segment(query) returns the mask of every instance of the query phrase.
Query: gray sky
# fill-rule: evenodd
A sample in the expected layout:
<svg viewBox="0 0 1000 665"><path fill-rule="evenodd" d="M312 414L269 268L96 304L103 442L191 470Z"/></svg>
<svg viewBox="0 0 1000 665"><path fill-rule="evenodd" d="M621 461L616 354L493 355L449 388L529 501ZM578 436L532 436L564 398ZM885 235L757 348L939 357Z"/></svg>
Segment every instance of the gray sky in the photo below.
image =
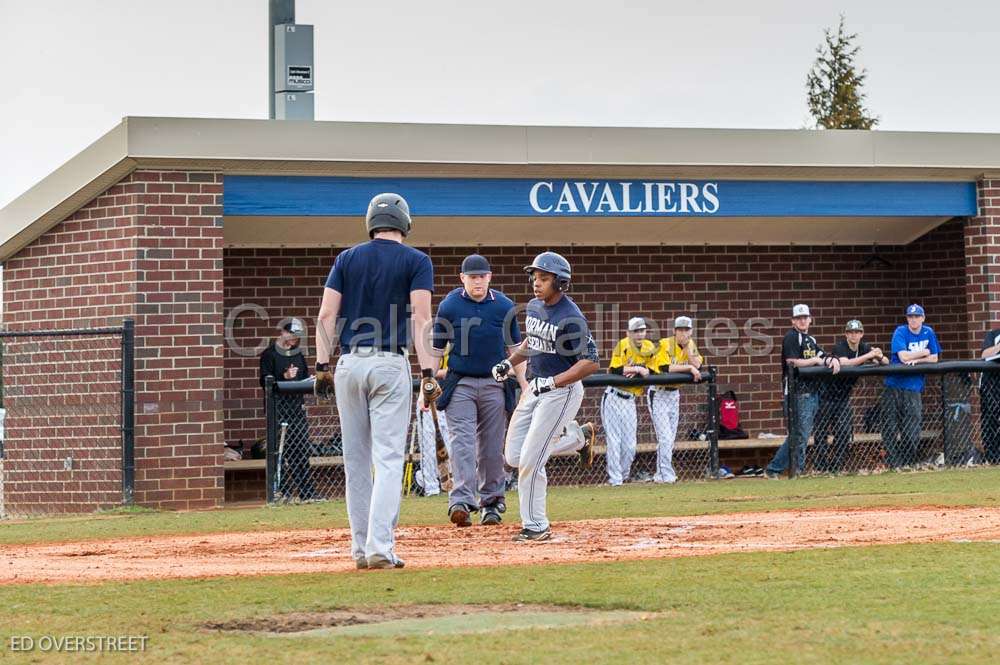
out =
<svg viewBox="0 0 1000 665"><path fill-rule="evenodd" d="M351 3L316 0L297 0L297 21L316 25L316 118L338 120L700 127L800 128L809 125L803 85L825 27L834 27L842 10L852 31L860 33L861 64L869 69L868 104L887 130L1000 132L1000 87L992 84L1000 71L1000 2L957 0L948 3L844 0L840 4L775 1L718 0L701 5L660 0L606 2L553 0L494 3L437 0ZM0 208L128 115L266 118L266 0L0 0Z"/></svg>

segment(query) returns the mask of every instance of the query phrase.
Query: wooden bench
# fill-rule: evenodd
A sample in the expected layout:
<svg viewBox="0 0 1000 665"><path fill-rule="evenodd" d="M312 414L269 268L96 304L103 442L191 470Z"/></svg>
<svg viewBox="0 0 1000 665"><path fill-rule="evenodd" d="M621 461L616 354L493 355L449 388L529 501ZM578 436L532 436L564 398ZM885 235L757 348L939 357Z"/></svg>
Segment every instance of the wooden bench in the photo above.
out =
<svg viewBox="0 0 1000 665"><path fill-rule="evenodd" d="M719 440L719 450L741 450L766 448L777 449L784 440L784 436L779 437ZM224 470L266 469L266 459L252 459L249 460L225 461ZM334 467L343 465L343 456L315 456L309 458L310 467ZM698 440L680 440L675 442L674 451L708 450L710 442ZM854 433L853 443L881 443L881 435L878 433ZM637 453L656 452L657 444L653 441L643 441L636 444ZM921 432L921 440L935 439L941 435L941 430L926 430ZM594 448L595 457L606 454L606 445L597 443ZM574 451L559 454L565 456L576 455ZM415 452L414 459L419 462L421 455ZM811 438L808 445L813 446L816 442Z"/></svg>

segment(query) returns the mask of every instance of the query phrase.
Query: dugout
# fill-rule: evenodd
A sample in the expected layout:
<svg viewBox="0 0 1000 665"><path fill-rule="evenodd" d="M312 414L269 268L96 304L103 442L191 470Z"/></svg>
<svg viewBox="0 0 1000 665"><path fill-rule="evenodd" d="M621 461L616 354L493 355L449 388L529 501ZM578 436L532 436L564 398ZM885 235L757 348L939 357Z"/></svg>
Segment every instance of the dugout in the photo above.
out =
<svg viewBox="0 0 1000 665"><path fill-rule="evenodd" d="M4 265L4 327L13 330L115 326L134 318L136 347L136 502L172 508L206 507L262 495L262 470L224 472L223 442L260 438L263 424L255 355L246 355L287 316L313 319L328 268L339 249L365 238L361 215L372 193L396 189L409 199L416 223L410 242L431 254L441 294L454 285L462 256L476 250L492 259L495 285L522 301L529 293L520 268L543 248L566 254L575 269L574 297L593 320L604 361L630 315L647 316L669 335L669 321L681 311L695 317L697 340L720 371L720 386L738 392L746 431L782 433L777 346L766 356L746 353L784 334L793 302L808 302L814 311L814 335L830 345L847 318L862 318L869 339L884 344L908 302L923 303L950 359L969 357L987 327L1000 317L992 288L1000 271L1000 135L887 132L482 126L152 118L128 118L0 212L0 258ZM7 421L7 436L55 456L68 439L15 434ZM725 344L738 350L729 355L711 354L705 338L714 319ZM61 502L58 477L46 487ZM729 456L770 454L747 448Z"/></svg>

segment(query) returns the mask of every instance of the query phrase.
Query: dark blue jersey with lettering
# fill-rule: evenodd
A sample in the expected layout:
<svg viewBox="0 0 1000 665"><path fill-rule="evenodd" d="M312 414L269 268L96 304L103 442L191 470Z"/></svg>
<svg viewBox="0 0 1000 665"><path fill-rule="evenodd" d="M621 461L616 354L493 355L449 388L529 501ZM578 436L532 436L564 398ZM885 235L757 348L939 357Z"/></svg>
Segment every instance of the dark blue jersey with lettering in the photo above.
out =
<svg viewBox="0 0 1000 665"><path fill-rule="evenodd" d="M569 369L580 359L598 360L595 343L589 329L589 325L575 302L564 294L555 304L548 306L540 299L531 299L526 308L525 333L529 373L532 378L552 377Z"/></svg>

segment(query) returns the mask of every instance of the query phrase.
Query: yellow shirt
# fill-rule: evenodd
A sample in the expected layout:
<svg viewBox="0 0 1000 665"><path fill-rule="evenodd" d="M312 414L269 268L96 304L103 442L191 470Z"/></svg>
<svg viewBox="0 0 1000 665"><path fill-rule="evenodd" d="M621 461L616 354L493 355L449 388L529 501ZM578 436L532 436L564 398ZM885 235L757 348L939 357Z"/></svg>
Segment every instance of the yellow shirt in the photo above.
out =
<svg viewBox="0 0 1000 665"><path fill-rule="evenodd" d="M672 336L660 340L657 352L647 366L654 371L667 372L670 365L690 364L694 358L703 363L703 359L692 337L685 348L680 348L677 343L676 338ZM673 388L680 387L680 384L662 387Z"/></svg>
<svg viewBox="0 0 1000 665"><path fill-rule="evenodd" d="M627 337L620 340L615 346L610 363L609 369L614 369L637 365L639 366L648 367L652 359L656 354L656 346L651 340L642 340L638 350L631 343ZM643 395L644 387L631 387L629 388L615 388L637 395Z"/></svg>

